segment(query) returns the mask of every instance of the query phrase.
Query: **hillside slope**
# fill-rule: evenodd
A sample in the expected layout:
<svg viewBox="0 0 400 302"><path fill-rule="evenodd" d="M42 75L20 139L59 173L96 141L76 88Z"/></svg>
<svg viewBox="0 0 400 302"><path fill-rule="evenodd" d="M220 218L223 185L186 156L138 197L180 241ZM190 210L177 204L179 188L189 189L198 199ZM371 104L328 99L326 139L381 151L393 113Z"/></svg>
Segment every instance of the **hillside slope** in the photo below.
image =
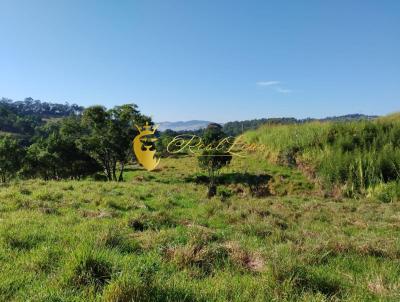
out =
<svg viewBox="0 0 400 302"><path fill-rule="evenodd" d="M266 125L256 130L245 133L244 137L250 142L262 144L266 146L264 157L271 162L300 169L308 176L321 184L323 188L334 194L342 194L346 196L353 197L358 194L367 195L374 195L386 201L393 201L400 198L400 122L399 113L390 116L377 119L372 121L368 120L353 122L313 122L304 124L282 125Z"/></svg>

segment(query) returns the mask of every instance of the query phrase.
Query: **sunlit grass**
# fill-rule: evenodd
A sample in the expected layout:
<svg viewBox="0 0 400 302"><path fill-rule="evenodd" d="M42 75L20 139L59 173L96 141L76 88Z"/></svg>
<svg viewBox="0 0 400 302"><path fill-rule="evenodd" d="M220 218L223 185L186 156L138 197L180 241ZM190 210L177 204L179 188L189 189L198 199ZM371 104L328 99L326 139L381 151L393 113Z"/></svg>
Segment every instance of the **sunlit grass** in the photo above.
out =
<svg viewBox="0 0 400 302"><path fill-rule="evenodd" d="M194 181L201 173L197 168L195 158L188 157L163 159L157 172L147 172L137 167L131 167L122 183L83 181L19 181L0 187L0 301L264 301L334 301L397 300L400 294L399 276L400 272L400 205L396 203L382 203L376 200L326 199L313 196L313 186L296 170L274 166L260 158L251 156L246 159L236 159L224 173L232 175L220 188L218 195L211 199L206 198L206 185ZM270 192L265 196L254 196L247 184L232 181L243 169L251 175L262 173L270 175Z"/></svg>
<svg viewBox="0 0 400 302"><path fill-rule="evenodd" d="M335 196L339 195L351 197L366 196L372 196L387 202L395 201L400 199L400 123L399 114L394 114L371 121L335 122L314 122L302 124L286 125L266 125L256 130L247 132L244 137L251 142L265 145L264 157L274 163L299 169L322 188L325 192Z"/></svg>

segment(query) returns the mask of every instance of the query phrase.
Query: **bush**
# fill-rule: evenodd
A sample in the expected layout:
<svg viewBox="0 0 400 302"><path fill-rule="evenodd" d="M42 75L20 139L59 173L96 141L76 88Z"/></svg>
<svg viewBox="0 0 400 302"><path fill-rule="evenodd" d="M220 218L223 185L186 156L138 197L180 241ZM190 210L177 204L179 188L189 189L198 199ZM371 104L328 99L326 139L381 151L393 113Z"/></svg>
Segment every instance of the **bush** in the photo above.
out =
<svg viewBox="0 0 400 302"><path fill-rule="evenodd" d="M381 183L378 185L374 187L369 189L368 196L379 200L386 203L392 202L400 200L400 183L398 182L391 182L387 183Z"/></svg>

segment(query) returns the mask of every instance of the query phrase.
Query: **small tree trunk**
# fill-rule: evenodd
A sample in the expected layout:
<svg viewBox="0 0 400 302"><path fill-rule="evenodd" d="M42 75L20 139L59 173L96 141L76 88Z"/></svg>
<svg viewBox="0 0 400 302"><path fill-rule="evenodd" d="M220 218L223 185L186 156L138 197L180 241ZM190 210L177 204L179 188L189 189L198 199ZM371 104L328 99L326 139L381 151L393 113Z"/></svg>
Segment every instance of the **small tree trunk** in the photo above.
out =
<svg viewBox="0 0 400 302"><path fill-rule="evenodd" d="M213 169L210 169L209 172L209 181L207 197L210 198L211 198L216 195L217 191L217 187L215 181L215 175Z"/></svg>
<svg viewBox="0 0 400 302"><path fill-rule="evenodd" d="M104 159L104 165L106 176L109 182L113 180L112 176L111 165L112 163L109 155L108 152L105 152Z"/></svg>
<svg viewBox="0 0 400 302"><path fill-rule="evenodd" d="M104 157L102 161L102 163L105 175L106 175L108 181L112 180L110 179L111 175L110 171L109 164L106 157Z"/></svg>
<svg viewBox="0 0 400 302"><path fill-rule="evenodd" d="M107 164L104 168L104 171L106 175L108 181L111 181L112 180L111 176L111 172Z"/></svg>
<svg viewBox="0 0 400 302"><path fill-rule="evenodd" d="M120 171L118 179L119 182L123 181L124 164L123 161L122 163L121 161L120 167Z"/></svg>
<svg viewBox="0 0 400 302"><path fill-rule="evenodd" d="M113 181L117 181L116 172L116 164L117 164L115 160L113 160L112 163L112 179Z"/></svg>
<svg viewBox="0 0 400 302"><path fill-rule="evenodd" d="M208 192L207 197L210 198L211 198L216 195L217 190L217 186L213 183L210 183L208 187Z"/></svg>

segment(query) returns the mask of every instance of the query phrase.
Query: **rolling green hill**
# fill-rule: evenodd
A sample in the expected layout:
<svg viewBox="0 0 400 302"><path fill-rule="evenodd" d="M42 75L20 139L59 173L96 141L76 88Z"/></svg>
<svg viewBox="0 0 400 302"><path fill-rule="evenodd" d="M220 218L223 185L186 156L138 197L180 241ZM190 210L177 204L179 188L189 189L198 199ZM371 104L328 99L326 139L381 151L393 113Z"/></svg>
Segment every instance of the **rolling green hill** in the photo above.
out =
<svg viewBox="0 0 400 302"><path fill-rule="evenodd" d="M269 161L283 165L295 167L299 169L321 186L321 188L333 194L339 194L351 197L355 197L360 194L364 196L375 196L386 201L392 201L400 199L400 121L399 114L395 114L374 120L366 120L354 122L315 122L304 124L265 126L245 134L246 138L251 142L263 144L267 147L263 156Z"/></svg>
<svg viewBox="0 0 400 302"><path fill-rule="evenodd" d="M63 104L44 102L30 98L27 98L23 101L15 101L5 98L0 98L0 133L5 133L14 135L18 134L24 137L29 137L33 136L37 127L42 125L51 120L55 120L69 116L82 113L84 108L75 104L69 105L68 103Z"/></svg>

